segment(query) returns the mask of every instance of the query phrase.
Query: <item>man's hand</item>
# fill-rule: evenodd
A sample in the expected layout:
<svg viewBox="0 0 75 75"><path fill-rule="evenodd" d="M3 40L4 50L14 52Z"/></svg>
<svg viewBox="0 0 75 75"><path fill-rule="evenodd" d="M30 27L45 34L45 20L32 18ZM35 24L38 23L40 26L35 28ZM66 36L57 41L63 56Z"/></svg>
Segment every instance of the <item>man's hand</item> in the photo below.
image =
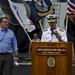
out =
<svg viewBox="0 0 75 75"><path fill-rule="evenodd" d="M53 35L54 33L57 38L61 38L61 37L57 31L55 30L53 30Z"/></svg>
<svg viewBox="0 0 75 75"><path fill-rule="evenodd" d="M54 33L57 39L58 37L59 42L64 42L61 38L61 37L57 31L55 30L53 30L53 35Z"/></svg>
<svg viewBox="0 0 75 75"><path fill-rule="evenodd" d="M19 61L19 56L15 56L15 60L18 61Z"/></svg>
<svg viewBox="0 0 75 75"><path fill-rule="evenodd" d="M15 51L15 60L18 61L19 61L18 51Z"/></svg>

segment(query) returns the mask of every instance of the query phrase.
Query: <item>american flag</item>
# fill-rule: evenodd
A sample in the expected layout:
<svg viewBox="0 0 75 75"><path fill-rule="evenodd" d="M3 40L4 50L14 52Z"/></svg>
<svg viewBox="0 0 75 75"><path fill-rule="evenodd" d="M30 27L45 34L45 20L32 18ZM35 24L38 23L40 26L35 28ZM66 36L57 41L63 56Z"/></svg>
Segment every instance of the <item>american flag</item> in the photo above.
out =
<svg viewBox="0 0 75 75"><path fill-rule="evenodd" d="M75 15L75 0L68 0L67 10L67 14L70 15Z"/></svg>

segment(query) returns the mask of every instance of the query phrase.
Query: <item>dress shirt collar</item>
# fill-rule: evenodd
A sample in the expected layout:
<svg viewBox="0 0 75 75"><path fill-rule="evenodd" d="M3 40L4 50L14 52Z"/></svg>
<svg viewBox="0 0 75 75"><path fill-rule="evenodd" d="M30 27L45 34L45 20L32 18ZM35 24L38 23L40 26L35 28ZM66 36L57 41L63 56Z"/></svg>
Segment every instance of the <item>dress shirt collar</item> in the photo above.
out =
<svg viewBox="0 0 75 75"><path fill-rule="evenodd" d="M1 28L0 26L0 31L5 31ZM7 28L6 32L8 30Z"/></svg>
<svg viewBox="0 0 75 75"><path fill-rule="evenodd" d="M48 31L52 32L51 31L50 27L49 26ZM58 27L56 27L56 30L58 30Z"/></svg>

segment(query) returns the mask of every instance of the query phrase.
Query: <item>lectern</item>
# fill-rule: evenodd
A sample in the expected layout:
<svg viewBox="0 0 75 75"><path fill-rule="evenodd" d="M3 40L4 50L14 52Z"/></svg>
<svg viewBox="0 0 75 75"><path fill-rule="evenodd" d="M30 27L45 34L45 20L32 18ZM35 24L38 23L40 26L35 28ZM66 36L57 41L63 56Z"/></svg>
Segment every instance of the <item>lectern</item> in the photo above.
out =
<svg viewBox="0 0 75 75"><path fill-rule="evenodd" d="M52 43L48 42L33 42L32 45L32 58L31 62L32 60L31 71L31 75L72 75L72 43L70 42L50 42Z"/></svg>

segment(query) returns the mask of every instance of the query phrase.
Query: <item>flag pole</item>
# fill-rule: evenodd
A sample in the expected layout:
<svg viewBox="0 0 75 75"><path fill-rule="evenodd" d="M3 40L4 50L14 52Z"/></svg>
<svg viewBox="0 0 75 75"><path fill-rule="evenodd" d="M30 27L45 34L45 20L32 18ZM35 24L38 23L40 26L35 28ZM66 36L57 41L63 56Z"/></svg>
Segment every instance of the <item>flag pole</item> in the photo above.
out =
<svg viewBox="0 0 75 75"><path fill-rule="evenodd" d="M66 15L66 32L67 32L68 20L68 15Z"/></svg>
<svg viewBox="0 0 75 75"><path fill-rule="evenodd" d="M42 18L40 21L39 19L39 23L42 31L43 32L42 22Z"/></svg>
<svg viewBox="0 0 75 75"><path fill-rule="evenodd" d="M23 28L25 32L28 37L29 41L32 42L32 40L31 39L24 26L22 24L22 28Z"/></svg>

